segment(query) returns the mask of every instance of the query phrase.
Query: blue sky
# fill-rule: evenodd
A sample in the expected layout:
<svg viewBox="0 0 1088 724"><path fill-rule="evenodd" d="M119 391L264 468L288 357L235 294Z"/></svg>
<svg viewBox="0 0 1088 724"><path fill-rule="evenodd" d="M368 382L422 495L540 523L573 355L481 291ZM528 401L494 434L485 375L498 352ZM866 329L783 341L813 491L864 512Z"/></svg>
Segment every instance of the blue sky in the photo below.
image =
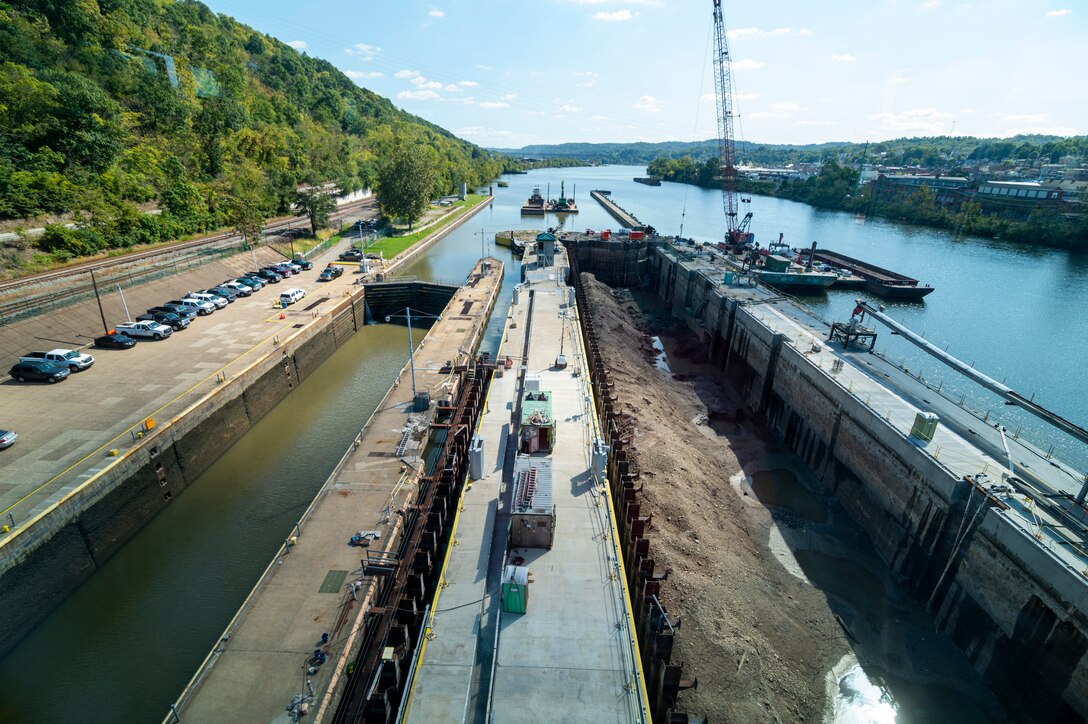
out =
<svg viewBox="0 0 1088 724"><path fill-rule="evenodd" d="M484 147L518 147L532 143L700 140L716 136L712 70L712 0L438 0L434 2L358 0L205 0L209 7L336 65L358 84L391 99L397 105ZM722 2L729 32L740 140L771 143L884 140L897 137L947 134L1003 137L1021 133L1088 134L1088 85L1084 81L1088 42L1088 5L1082 0L1031 1L885 0L818 2L793 0Z"/></svg>

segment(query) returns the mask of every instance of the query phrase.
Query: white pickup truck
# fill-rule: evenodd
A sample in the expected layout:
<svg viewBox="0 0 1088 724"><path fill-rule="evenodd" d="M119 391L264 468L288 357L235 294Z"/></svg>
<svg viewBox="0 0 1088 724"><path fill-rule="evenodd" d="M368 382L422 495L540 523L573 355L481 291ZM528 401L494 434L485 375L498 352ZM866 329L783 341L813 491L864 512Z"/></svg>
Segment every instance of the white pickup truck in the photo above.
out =
<svg viewBox="0 0 1088 724"><path fill-rule="evenodd" d="M138 321L136 322L120 324L116 325L116 331L131 337L150 337L156 340L171 336L173 330L171 327L151 321Z"/></svg>
<svg viewBox="0 0 1088 724"><path fill-rule="evenodd" d="M93 356L69 349L55 349L47 352L31 352L20 357L20 361L30 362L39 361L46 361L59 366L68 368L72 373L89 368L94 362Z"/></svg>

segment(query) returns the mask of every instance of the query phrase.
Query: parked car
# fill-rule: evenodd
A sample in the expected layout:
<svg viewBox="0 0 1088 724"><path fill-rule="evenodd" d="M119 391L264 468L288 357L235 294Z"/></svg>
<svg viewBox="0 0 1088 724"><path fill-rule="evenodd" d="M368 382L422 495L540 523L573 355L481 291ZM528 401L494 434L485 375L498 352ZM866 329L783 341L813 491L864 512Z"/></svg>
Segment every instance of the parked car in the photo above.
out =
<svg viewBox="0 0 1088 724"><path fill-rule="evenodd" d="M172 312L160 312L150 313L136 316L136 321L153 321L170 327L175 331L179 331L187 328L190 324L190 318L182 316Z"/></svg>
<svg viewBox="0 0 1088 724"><path fill-rule="evenodd" d="M283 275L266 268L263 268L250 273L258 277L271 283L277 283L283 280Z"/></svg>
<svg viewBox="0 0 1088 724"><path fill-rule="evenodd" d="M352 248L340 254L338 258L342 261L360 261L364 256L363 250Z"/></svg>
<svg viewBox="0 0 1088 724"><path fill-rule="evenodd" d="M330 281L337 278L343 274L342 268L338 266L328 266L318 275L318 281Z"/></svg>
<svg viewBox="0 0 1088 724"><path fill-rule="evenodd" d="M21 361L13 366L9 371L10 376L20 382L25 382L29 380L42 380L53 383L63 380L71 374L68 367L41 360L28 362Z"/></svg>
<svg viewBox="0 0 1088 724"><path fill-rule="evenodd" d="M271 265L272 269L277 271L286 277L292 276L300 273L300 269L291 265L291 264L284 262Z"/></svg>
<svg viewBox="0 0 1088 724"><path fill-rule="evenodd" d="M72 372L82 371L92 366L94 362L93 356L70 349L55 349L47 352L30 352L20 357L20 361L25 362L45 361L67 368Z"/></svg>
<svg viewBox="0 0 1088 724"><path fill-rule="evenodd" d="M285 304L289 305L298 302L306 296L306 292L304 290L297 288L290 288L283 291L280 295L280 301Z"/></svg>
<svg viewBox="0 0 1088 724"><path fill-rule="evenodd" d="M261 289L265 286L270 283L269 280L263 279L253 274L247 274L238 278L236 281L240 283L248 285L257 290Z"/></svg>
<svg viewBox="0 0 1088 724"><path fill-rule="evenodd" d="M199 312L196 309L179 304L164 304L164 305L148 308L147 313L151 314L164 312L169 313L173 313L190 320L198 315Z"/></svg>
<svg viewBox="0 0 1088 724"><path fill-rule="evenodd" d="M312 262L300 258L292 259L290 263L294 264L298 266L305 271L311 270L313 266Z"/></svg>
<svg viewBox="0 0 1088 724"><path fill-rule="evenodd" d="M250 296L260 289L254 284L247 284L241 281L235 281L231 280L218 285L237 292L241 296Z"/></svg>
<svg viewBox="0 0 1088 724"><path fill-rule="evenodd" d="M196 311L198 315L203 316L209 315L216 310L216 306L210 302L198 299L186 298L179 300L172 300L166 303L164 306L178 305Z"/></svg>
<svg viewBox="0 0 1088 724"><path fill-rule="evenodd" d="M204 292L197 291L190 292L182 299L192 299L205 302L210 304L217 309L221 309L227 306L229 302L226 298Z"/></svg>
<svg viewBox="0 0 1088 724"><path fill-rule="evenodd" d="M111 331L111 333L95 338L94 343L97 347L120 349L128 349L136 346L136 340L127 335Z"/></svg>
<svg viewBox="0 0 1088 724"><path fill-rule="evenodd" d="M4 449L12 446L16 440L18 436L16 432L11 430L6 430L0 429L0 449Z"/></svg>
<svg viewBox="0 0 1088 724"><path fill-rule="evenodd" d="M120 324L116 325L116 330L131 337L149 337L157 340L169 337L173 331L171 327L151 321L139 321L130 323Z"/></svg>
<svg viewBox="0 0 1088 724"><path fill-rule="evenodd" d="M220 296L224 298L229 302L234 302L239 296L248 296L249 293L243 295L237 290L231 289L222 285L217 285L217 286L204 290L204 293Z"/></svg>

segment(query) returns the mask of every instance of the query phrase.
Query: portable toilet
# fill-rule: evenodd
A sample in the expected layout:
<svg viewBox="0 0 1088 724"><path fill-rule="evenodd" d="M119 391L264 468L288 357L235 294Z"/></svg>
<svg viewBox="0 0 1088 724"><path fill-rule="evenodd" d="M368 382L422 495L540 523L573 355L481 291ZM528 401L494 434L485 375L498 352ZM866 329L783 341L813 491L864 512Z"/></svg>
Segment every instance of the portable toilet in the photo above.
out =
<svg viewBox="0 0 1088 724"><path fill-rule="evenodd" d="M528 568L524 566L506 565L502 580L501 589L502 610L506 612L524 614L527 610L528 588Z"/></svg>
<svg viewBox="0 0 1088 724"><path fill-rule="evenodd" d="M911 430L910 436L927 443L932 441L938 426L939 418L937 414L930 412L918 412Z"/></svg>
<svg viewBox="0 0 1088 724"><path fill-rule="evenodd" d="M480 480L485 477L484 468L484 446L483 439L478 435L474 435L470 444L469 451L469 471L470 479L475 481Z"/></svg>

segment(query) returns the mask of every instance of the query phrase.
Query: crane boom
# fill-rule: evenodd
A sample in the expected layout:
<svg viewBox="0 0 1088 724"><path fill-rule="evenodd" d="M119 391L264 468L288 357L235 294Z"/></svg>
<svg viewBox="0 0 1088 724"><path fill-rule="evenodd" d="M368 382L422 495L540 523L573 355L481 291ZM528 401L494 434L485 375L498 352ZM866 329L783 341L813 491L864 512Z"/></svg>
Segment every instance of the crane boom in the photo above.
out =
<svg viewBox="0 0 1088 724"><path fill-rule="evenodd" d="M715 85L717 109L719 160L723 203L727 224L726 242L732 246L743 246L751 241L752 235L746 231L751 218L751 213L746 214L743 221L738 221L738 203L736 191L736 167L733 122L731 64L721 0L713 0L713 9L715 40Z"/></svg>

